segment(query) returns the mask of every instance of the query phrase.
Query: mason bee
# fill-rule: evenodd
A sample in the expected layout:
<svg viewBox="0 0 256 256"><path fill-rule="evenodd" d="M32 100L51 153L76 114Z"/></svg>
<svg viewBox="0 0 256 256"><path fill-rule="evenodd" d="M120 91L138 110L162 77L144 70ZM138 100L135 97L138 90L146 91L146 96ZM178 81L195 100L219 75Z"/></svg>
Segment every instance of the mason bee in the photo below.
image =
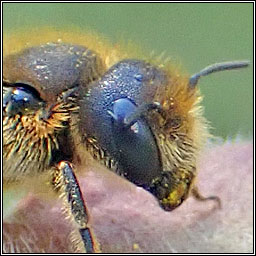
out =
<svg viewBox="0 0 256 256"><path fill-rule="evenodd" d="M183 75L169 62L163 63L132 50L128 52L120 46L114 46L105 40L93 34L68 33L43 29L40 36L36 34L8 36L4 42L3 80L3 174L5 187L18 186L25 183L40 187L44 182L61 196L66 213L71 219L74 231L72 243L76 251L101 252L100 244L90 227L90 216L86 204L86 198L81 192L77 175L81 167L86 167L89 161L97 161L112 171L154 195L160 206L166 211L175 210L190 194L199 200L215 200L220 207L220 199L216 196L205 197L200 194L195 183L198 154L209 136L207 120L204 118L201 103L202 98L198 85L199 78L218 71L247 67L249 61L234 61L210 65L191 76Z"/></svg>

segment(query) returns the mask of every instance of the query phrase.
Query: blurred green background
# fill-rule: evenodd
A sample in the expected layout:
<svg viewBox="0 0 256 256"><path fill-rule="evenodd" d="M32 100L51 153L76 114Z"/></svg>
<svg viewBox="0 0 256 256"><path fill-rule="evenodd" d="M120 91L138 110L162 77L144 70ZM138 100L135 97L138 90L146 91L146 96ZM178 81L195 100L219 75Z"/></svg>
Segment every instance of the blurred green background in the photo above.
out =
<svg viewBox="0 0 256 256"><path fill-rule="evenodd" d="M35 27L45 25L65 28L70 25L93 30L101 33L114 42L118 42L121 38L125 40L130 40L141 46L150 53L153 49L158 54L164 52L173 59L182 64L182 69L192 74L210 64L222 61L247 59L253 63L253 3L116 3L7 3L3 3L3 26L4 32L10 32L21 27ZM238 134L251 138L253 129L253 64L249 68L235 71L222 72L205 77L200 80L201 90L204 96L205 115L214 128L211 132L215 135L225 137L234 137Z"/></svg>

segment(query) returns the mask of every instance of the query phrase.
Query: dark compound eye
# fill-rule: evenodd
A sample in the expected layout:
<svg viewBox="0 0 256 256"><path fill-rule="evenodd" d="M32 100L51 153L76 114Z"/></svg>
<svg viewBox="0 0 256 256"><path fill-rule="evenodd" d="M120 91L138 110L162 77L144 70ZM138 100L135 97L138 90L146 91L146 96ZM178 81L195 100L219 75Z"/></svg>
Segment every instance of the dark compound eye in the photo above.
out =
<svg viewBox="0 0 256 256"><path fill-rule="evenodd" d="M21 83L17 83L10 86L6 86L4 85L3 108L5 114L10 115L14 115L20 113L22 114L30 112L39 109L39 108L43 103L38 92L33 88L30 86L26 84Z"/></svg>

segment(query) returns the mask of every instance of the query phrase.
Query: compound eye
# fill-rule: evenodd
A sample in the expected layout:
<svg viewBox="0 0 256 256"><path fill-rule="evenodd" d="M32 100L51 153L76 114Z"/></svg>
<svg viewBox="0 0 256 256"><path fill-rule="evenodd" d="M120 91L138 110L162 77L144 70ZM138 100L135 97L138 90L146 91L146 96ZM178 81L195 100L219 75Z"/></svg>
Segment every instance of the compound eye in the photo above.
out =
<svg viewBox="0 0 256 256"><path fill-rule="evenodd" d="M4 90L3 105L3 110L5 114L10 115L23 114L27 113L32 112L38 109L42 106L43 102L39 94L34 88L29 85L21 83L18 83L6 86L4 82L4 87L3 92Z"/></svg>

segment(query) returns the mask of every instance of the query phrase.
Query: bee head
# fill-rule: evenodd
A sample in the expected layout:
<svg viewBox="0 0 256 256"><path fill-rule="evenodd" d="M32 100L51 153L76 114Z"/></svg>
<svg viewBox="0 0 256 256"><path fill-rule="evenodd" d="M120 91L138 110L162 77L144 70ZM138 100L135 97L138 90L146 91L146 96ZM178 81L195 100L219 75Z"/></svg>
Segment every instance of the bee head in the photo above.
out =
<svg viewBox="0 0 256 256"><path fill-rule="evenodd" d="M109 161L114 161L116 165L114 170L134 183L144 187L148 187L152 179L160 173L161 169L161 158L155 138L147 119L149 111L156 109L157 104L152 104L153 98L158 86L166 83L166 77L164 72L150 64L140 60L127 59L119 62L113 66L102 76L100 80L91 84L86 91L85 95L80 104L80 120L79 127L85 143L94 144L95 158L100 159L107 167Z"/></svg>

